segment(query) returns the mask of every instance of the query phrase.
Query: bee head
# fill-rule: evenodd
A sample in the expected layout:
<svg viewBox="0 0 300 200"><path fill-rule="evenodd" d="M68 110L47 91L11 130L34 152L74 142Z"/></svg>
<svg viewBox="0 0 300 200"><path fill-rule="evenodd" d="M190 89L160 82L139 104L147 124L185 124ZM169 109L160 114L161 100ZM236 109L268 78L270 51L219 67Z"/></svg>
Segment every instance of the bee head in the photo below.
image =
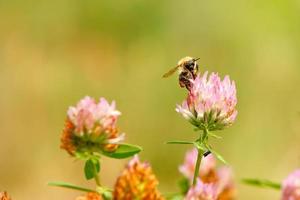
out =
<svg viewBox="0 0 300 200"><path fill-rule="evenodd" d="M197 71L198 65L196 61L200 59L199 58L195 58L187 56L187 57L182 58L178 63L178 65L179 65L193 73L196 71Z"/></svg>

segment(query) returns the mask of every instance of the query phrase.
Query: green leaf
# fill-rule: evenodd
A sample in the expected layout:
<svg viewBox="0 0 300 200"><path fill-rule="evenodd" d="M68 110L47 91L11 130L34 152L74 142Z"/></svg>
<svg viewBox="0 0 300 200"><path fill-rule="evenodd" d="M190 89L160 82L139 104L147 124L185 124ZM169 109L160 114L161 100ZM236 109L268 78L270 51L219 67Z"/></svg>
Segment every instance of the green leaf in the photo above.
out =
<svg viewBox="0 0 300 200"><path fill-rule="evenodd" d="M213 133L212 132L211 130L209 133L208 131L208 135L217 139L222 139L222 137Z"/></svg>
<svg viewBox="0 0 300 200"><path fill-rule="evenodd" d="M169 141L165 143L167 144L194 144L194 142L186 141L178 140L176 141Z"/></svg>
<svg viewBox="0 0 300 200"><path fill-rule="evenodd" d="M87 180L89 180L95 177L100 170L100 165L99 160L95 159L90 159L86 161L84 168L85 176Z"/></svg>
<svg viewBox="0 0 300 200"><path fill-rule="evenodd" d="M57 181L55 182L49 182L48 185L51 186L61 187L71 189L82 191L87 192L96 192L96 191L91 189L85 188L78 186L68 183L64 182Z"/></svg>
<svg viewBox="0 0 300 200"><path fill-rule="evenodd" d="M229 164L227 162L223 157L223 156L220 155L220 154L213 150L210 150L219 160L225 164Z"/></svg>
<svg viewBox="0 0 300 200"><path fill-rule="evenodd" d="M188 191L190 187L190 181L186 178L182 178L184 179L181 179L178 183L179 186L181 191L182 192L180 193L185 195Z"/></svg>
<svg viewBox="0 0 300 200"><path fill-rule="evenodd" d="M281 188L281 184L279 183L273 182L268 180L252 179L242 179L242 182L249 185L265 188L271 188L276 190L280 190Z"/></svg>
<svg viewBox="0 0 300 200"><path fill-rule="evenodd" d="M93 163L97 173L101 172L100 171L100 163L98 159L98 158L95 157L91 159Z"/></svg>
<svg viewBox="0 0 300 200"><path fill-rule="evenodd" d="M217 159L218 159L225 164L228 164L224 158L217 152L214 150L208 145L206 145L207 149L217 157Z"/></svg>
<svg viewBox="0 0 300 200"><path fill-rule="evenodd" d="M119 147L113 152L105 152L107 151L100 152L104 155L111 158L122 159L130 157L138 153L142 150L142 148L138 146L129 144L119 144Z"/></svg>

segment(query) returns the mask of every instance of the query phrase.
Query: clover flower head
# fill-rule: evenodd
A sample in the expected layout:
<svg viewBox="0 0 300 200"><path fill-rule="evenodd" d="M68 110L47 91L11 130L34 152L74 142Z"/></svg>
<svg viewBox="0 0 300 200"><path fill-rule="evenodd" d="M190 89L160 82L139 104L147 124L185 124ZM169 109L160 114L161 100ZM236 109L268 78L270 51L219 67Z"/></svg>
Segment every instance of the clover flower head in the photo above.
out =
<svg viewBox="0 0 300 200"><path fill-rule="evenodd" d="M100 98L98 104L92 97L87 96L78 102L76 107L71 106L67 113L68 117L75 127L75 133L80 135L87 134L93 134L93 129L98 123L104 129L115 126L116 121L118 117L121 113L115 109L115 102L113 101L110 105L106 99Z"/></svg>
<svg viewBox="0 0 300 200"><path fill-rule="evenodd" d="M282 200L300 200L300 171L299 169L293 172L283 181L282 186Z"/></svg>
<svg viewBox="0 0 300 200"><path fill-rule="evenodd" d="M230 80L229 76L225 76L224 81L215 73L211 73L208 78L208 72L205 72L203 75L199 74L194 80L190 80L192 84L190 89L186 100L182 104L177 106L176 111L182 114L182 116L191 122L195 126L200 129L215 130L220 130L232 125L236 118L237 114L236 105L237 103L235 82Z"/></svg>
<svg viewBox="0 0 300 200"><path fill-rule="evenodd" d="M114 200L130 200L134 199L147 200L164 200L157 189L158 181L152 171L150 164L146 162L140 162L138 156L135 156L127 165L121 174L118 178L115 185L113 197Z"/></svg>
<svg viewBox="0 0 300 200"><path fill-rule="evenodd" d="M217 168L216 161L215 157L211 154L207 156L202 158L202 161L200 166L198 179L206 186L208 186L204 184L212 184L214 189L214 195L216 195L217 200L231 200L235 199L236 195L236 191L231 168L226 166ZM179 168L179 170L191 183L193 179L195 167L195 163L197 158L197 151L194 147L193 149L187 152L185 158L184 162ZM195 188L190 190L196 192ZM197 200L201 197L192 199Z"/></svg>
<svg viewBox="0 0 300 200"><path fill-rule="evenodd" d="M183 199L188 200L217 200L217 187L215 184L211 183L203 183L199 178L196 185L190 188L185 198Z"/></svg>
<svg viewBox="0 0 300 200"><path fill-rule="evenodd" d="M78 103L75 107L71 106L67 113L67 117L64 129L62 134L61 141L61 148L65 149L69 154L73 155L77 151L99 148L106 151L114 151L118 147L118 143L124 140L124 134L120 134L116 126L116 122L118 117L121 113L115 108L115 101L109 104L107 100L101 97L98 102L94 99L87 96L78 102Z"/></svg>
<svg viewBox="0 0 300 200"><path fill-rule="evenodd" d="M196 148L193 148L193 149L187 152L185 157L184 162L179 168L179 170L184 176L190 180L192 180L194 175L195 165L197 159L197 155L198 153ZM211 154L207 156L202 158L202 161L199 170L199 176L205 179L209 178L210 179L215 177L215 173L216 161L215 157Z"/></svg>

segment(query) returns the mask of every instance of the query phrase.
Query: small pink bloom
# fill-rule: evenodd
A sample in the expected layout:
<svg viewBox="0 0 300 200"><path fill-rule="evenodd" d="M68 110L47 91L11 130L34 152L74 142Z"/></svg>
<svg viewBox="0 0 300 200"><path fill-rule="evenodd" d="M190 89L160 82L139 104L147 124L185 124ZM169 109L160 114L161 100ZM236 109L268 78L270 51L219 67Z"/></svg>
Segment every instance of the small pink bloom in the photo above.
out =
<svg viewBox="0 0 300 200"><path fill-rule="evenodd" d="M196 148L193 148L193 149L187 152L185 157L183 165L182 164L179 168L179 170L184 176L190 180L192 180L194 175L195 168L195 164L197 159L197 155L198 153ZM202 159L199 171L199 174L202 178L202 176L206 176L210 171L215 169L216 165L216 161L213 155L211 154L207 156L202 158Z"/></svg>
<svg viewBox="0 0 300 200"><path fill-rule="evenodd" d="M222 167L217 170L218 182L217 181L218 189L218 199L221 200L230 200L235 199L236 195L236 190L233 178L233 173L230 167Z"/></svg>
<svg viewBox="0 0 300 200"><path fill-rule="evenodd" d="M187 98L182 104L177 106L176 111L182 114L184 118L188 119L191 123L201 129L205 127L211 130L219 130L231 125L234 122L237 115L236 104L237 104L236 91L235 83L229 79L229 76L225 76L223 82L216 73L212 73L208 78L208 72L205 72L202 76L198 75L195 80L191 80L192 85Z"/></svg>
<svg viewBox="0 0 300 200"><path fill-rule="evenodd" d="M200 166L199 175L198 179L204 184L213 184L214 188L214 195L216 195L218 200L231 200L235 199L236 193L235 185L234 183L232 169L226 166L218 168L216 166L216 158L211 154L203 158ZM197 156L197 150L194 148L186 153L184 164L179 167L179 171L192 183L195 168L195 164ZM193 190L190 191L195 191L195 189ZM199 199L194 199L197 200Z"/></svg>
<svg viewBox="0 0 300 200"><path fill-rule="evenodd" d="M300 200L300 168L292 173L283 181L282 186L282 200Z"/></svg>
<svg viewBox="0 0 300 200"><path fill-rule="evenodd" d="M98 103L92 98L88 96L79 101L76 107L70 107L68 111L68 117L75 127L75 132L79 135L90 134L92 129L97 125L101 125L101 128L106 129L110 127L115 127L115 125L117 118L121 113L115 109L115 102L111 102L111 106L104 98L100 98Z"/></svg>
<svg viewBox="0 0 300 200"><path fill-rule="evenodd" d="M219 179L219 186L221 189L231 186L229 185L233 185L233 176L231 168L227 167L220 167L217 171Z"/></svg>
<svg viewBox="0 0 300 200"><path fill-rule="evenodd" d="M210 183L206 184L204 183L199 179L198 178L196 186L190 188L185 198L183 199L188 200L217 200L217 186L214 184Z"/></svg>

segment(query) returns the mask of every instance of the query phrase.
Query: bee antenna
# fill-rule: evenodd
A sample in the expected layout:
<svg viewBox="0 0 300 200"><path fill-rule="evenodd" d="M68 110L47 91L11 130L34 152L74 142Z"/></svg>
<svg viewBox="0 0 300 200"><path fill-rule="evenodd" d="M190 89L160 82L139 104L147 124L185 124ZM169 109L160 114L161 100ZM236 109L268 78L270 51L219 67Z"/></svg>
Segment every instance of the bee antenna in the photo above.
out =
<svg viewBox="0 0 300 200"><path fill-rule="evenodd" d="M196 61L200 59L201 58L195 58L194 61Z"/></svg>

